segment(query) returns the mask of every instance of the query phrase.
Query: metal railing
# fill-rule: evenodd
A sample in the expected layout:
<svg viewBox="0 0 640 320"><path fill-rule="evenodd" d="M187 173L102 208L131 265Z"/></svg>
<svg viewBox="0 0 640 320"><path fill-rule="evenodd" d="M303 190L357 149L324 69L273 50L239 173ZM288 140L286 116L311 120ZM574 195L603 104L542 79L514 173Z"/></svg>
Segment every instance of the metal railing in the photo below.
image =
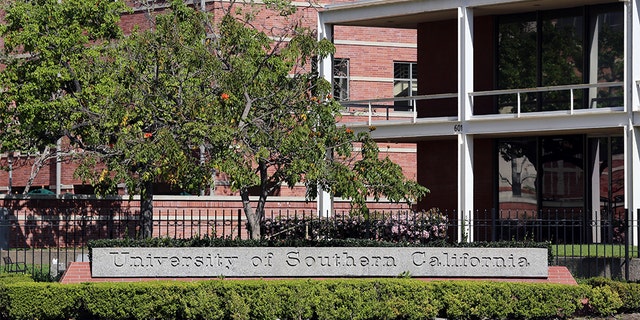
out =
<svg viewBox="0 0 640 320"><path fill-rule="evenodd" d="M549 241L553 256L552 264L568 266L579 277L601 276L639 280L640 274L630 273L639 256L638 243L638 221L621 212L601 215L606 218L593 220L591 213L576 211L477 210L472 221L458 221L456 211L399 212L372 212L367 218L347 212L335 212L330 218L319 218L313 210L276 210L267 212L262 225L262 234L267 239L290 238L325 239L354 238L427 244L432 241L460 242L468 239L457 239L458 229L473 228L474 241ZM87 243L90 239L135 238L139 236L141 228L137 212L100 208L90 210L67 209L63 210L47 209L14 212L6 211L0 220L0 255L11 257L13 261L26 262L34 271L60 273L69 262L86 260L88 256ZM247 238L244 214L240 209L228 210L182 210L158 211L154 213L153 230L154 237L189 238L198 236Z"/></svg>
<svg viewBox="0 0 640 320"><path fill-rule="evenodd" d="M516 95L516 117L521 117L522 113L522 95L533 93L538 93L561 92L566 91L570 94L564 110L569 112L569 114L573 114L576 109L575 106L575 96L576 91L581 91L587 89L597 89L618 87L622 88L624 84L623 82L605 82L601 83L567 85L527 88L517 89L495 90L473 92L468 95L472 98L487 96L491 96ZM601 100L601 98L594 97L589 104L589 108L593 108L595 102Z"/></svg>
<svg viewBox="0 0 640 320"><path fill-rule="evenodd" d="M383 118L379 121L398 120L396 119L410 118L411 123L415 123L419 117L417 101L449 99L458 99L459 93L444 93L439 94L420 95L407 97L389 98L383 98L341 101L341 104L345 107L345 111L366 116L368 125L372 125L375 118ZM576 108L576 92L592 89L623 88L624 82L602 82L604 83L582 84L536 87L530 88L495 90L470 92L467 97L472 101L476 98L481 97L494 97L498 98L504 96L511 95L515 96L515 109L508 112L518 118L525 114L531 113L536 111L525 112L523 109L523 96L530 94L539 94L557 92L569 92L569 97L564 101L553 101L554 104L564 105L565 106L553 111L567 112L574 115L575 110L584 108ZM607 98L591 97L587 109L595 109L598 102L609 100L617 100L622 99L622 90L618 94ZM408 102L411 107L410 111L396 111L395 102ZM383 113L376 112L377 109L384 109ZM494 113L498 114L501 112L497 111ZM391 114L391 110L395 111ZM474 115L479 115L474 112Z"/></svg>

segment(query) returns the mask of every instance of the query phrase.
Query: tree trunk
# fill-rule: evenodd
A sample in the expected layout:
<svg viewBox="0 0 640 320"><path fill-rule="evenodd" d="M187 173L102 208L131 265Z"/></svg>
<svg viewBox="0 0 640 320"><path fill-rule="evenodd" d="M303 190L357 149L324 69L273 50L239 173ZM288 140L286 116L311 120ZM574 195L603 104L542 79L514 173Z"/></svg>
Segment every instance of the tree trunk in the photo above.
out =
<svg viewBox="0 0 640 320"><path fill-rule="evenodd" d="M247 221L247 230L251 239L256 240L261 239L260 220L260 216L251 206L248 189L244 188L240 192L244 210Z"/></svg>
<svg viewBox="0 0 640 320"><path fill-rule="evenodd" d="M35 178L50 156L50 146L46 146L42 153L34 158L34 162L32 166L30 175L25 187L23 194L28 194Z"/></svg>
<svg viewBox="0 0 640 320"><path fill-rule="evenodd" d="M141 193L141 210L140 214L141 224L141 234L142 238L151 238L153 235L153 183L150 181L144 183L143 189Z"/></svg>

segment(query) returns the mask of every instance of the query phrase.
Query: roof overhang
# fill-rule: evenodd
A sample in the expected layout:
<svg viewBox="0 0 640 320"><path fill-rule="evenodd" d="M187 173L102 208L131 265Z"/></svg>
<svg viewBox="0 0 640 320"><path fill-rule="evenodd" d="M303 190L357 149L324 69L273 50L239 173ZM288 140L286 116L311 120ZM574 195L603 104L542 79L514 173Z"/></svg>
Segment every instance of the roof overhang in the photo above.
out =
<svg viewBox="0 0 640 320"><path fill-rule="evenodd" d="M320 20L327 24L372 27L382 27L415 29L419 23L433 21L456 19L459 7L473 8L475 16L508 14L575 7L587 5L620 2L621 0L505 0L475 0L471 1L465 0L365 0L353 2L326 6L320 13Z"/></svg>

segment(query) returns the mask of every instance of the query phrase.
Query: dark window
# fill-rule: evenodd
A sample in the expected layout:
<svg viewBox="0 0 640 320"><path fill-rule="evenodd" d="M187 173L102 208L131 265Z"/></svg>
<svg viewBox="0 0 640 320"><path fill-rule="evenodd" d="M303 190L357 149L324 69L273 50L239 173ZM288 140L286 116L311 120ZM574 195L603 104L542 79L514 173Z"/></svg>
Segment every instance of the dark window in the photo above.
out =
<svg viewBox="0 0 640 320"><path fill-rule="evenodd" d="M349 80L350 76L349 71L349 59L335 58L333 61L333 94L336 100L344 101L349 99Z"/></svg>
<svg viewBox="0 0 640 320"><path fill-rule="evenodd" d="M622 5L583 7L572 9L505 16L499 17L498 30L498 89L516 89L577 84L622 81L623 71L623 31L622 26L623 16ZM609 88L574 90L572 102L569 90L522 94L520 98L521 112L567 110L571 107L575 109L618 106L622 105L622 94L619 87ZM516 113L516 94L499 96L498 113Z"/></svg>
<svg viewBox="0 0 640 320"><path fill-rule="evenodd" d="M418 88L417 79L417 64L413 62L394 62L394 89L393 93L395 98L399 98L416 96ZM415 100L394 101L394 107L396 111L403 111L412 110L415 104Z"/></svg>

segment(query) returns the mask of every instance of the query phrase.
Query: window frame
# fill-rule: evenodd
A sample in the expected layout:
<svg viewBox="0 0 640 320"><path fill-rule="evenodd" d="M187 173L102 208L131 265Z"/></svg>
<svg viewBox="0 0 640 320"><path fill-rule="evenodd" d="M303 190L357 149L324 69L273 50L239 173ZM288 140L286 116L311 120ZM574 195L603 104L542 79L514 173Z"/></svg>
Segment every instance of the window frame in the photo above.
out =
<svg viewBox="0 0 640 320"><path fill-rule="evenodd" d="M398 95L394 92L393 94L394 98L412 97L417 95L418 86L417 71L417 62L409 61L393 61L393 83L394 91L397 84L400 83L407 83L410 90L408 90L408 96L402 96ZM397 111L412 111L416 103L414 99L409 101L394 101L394 109ZM408 78L402 78L396 77L396 69L398 65L408 65ZM416 94L414 94L414 84Z"/></svg>
<svg viewBox="0 0 640 320"><path fill-rule="evenodd" d="M339 101L345 101L350 99L350 58L334 58L332 62L332 77L333 81L332 86L332 93L335 99ZM337 72L339 67L346 65L344 72Z"/></svg>

